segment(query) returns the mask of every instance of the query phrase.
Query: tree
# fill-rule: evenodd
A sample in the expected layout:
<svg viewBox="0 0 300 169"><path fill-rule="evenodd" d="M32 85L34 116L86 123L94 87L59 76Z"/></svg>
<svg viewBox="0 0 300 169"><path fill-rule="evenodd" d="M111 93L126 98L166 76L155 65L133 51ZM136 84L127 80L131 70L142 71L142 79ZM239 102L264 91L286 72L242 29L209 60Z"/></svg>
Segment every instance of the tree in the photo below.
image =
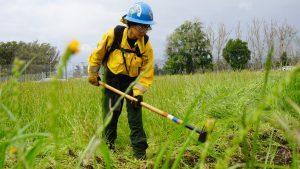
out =
<svg viewBox="0 0 300 169"><path fill-rule="evenodd" d="M214 31L211 25L207 27L205 31L205 32L210 44L210 50L213 56L214 47L217 39Z"/></svg>
<svg viewBox="0 0 300 169"><path fill-rule="evenodd" d="M158 76L161 75L166 74L165 70L162 68L156 63L155 62L154 69L154 74Z"/></svg>
<svg viewBox="0 0 300 169"><path fill-rule="evenodd" d="M76 65L74 70L73 75L74 78L78 78L81 77L81 71L82 73L80 65Z"/></svg>
<svg viewBox="0 0 300 169"><path fill-rule="evenodd" d="M31 42L27 43L21 41L19 42L12 41L14 42L0 42L0 64L3 65L8 65L12 64L12 61L17 57L25 61L28 61L35 57L36 58L29 66L26 70L27 73L31 73L50 72L55 69L55 64L58 62L59 52L56 48L52 46L48 43L38 43L38 41Z"/></svg>
<svg viewBox="0 0 300 169"><path fill-rule="evenodd" d="M15 53L18 48L18 43L15 41L11 41L13 42L6 42L8 43L0 42L0 64L3 65L8 65L12 63L14 59Z"/></svg>
<svg viewBox="0 0 300 169"><path fill-rule="evenodd" d="M262 28L263 30L263 22L260 20L255 18L252 20L252 24L249 27L248 37L248 41L252 52L253 57L252 58L256 69L260 69L263 68L263 61L262 59L265 48L266 40L263 35Z"/></svg>
<svg viewBox="0 0 300 169"><path fill-rule="evenodd" d="M83 76L87 76L88 74L88 66L86 65L82 65L82 74Z"/></svg>
<svg viewBox="0 0 300 169"><path fill-rule="evenodd" d="M268 23L265 21L263 25L263 31L266 43L267 43L267 49L270 49L273 44L274 46L275 39L277 35L277 21L271 20L270 23Z"/></svg>
<svg viewBox="0 0 300 169"><path fill-rule="evenodd" d="M280 57L281 65L281 66L285 66L289 65L290 62L288 56L287 57L287 52L284 51L281 55Z"/></svg>
<svg viewBox="0 0 300 169"><path fill-rule="evenodd" d="M241 39L242 33L240 22L239 21L235 29L235 36L237 39Z"/></svg>
<svg viewBox="0 0 300 169"><path fill-rule="evenodd" d="M218 30L218 34L216 46L217 52L217 59L216 63L217 69L219 72L221 62L220 58L222 49L228 40L229 35L231 34L231 31L227 31L225 24L220 24Z"/></svg>
<svg viewBox="0 0 300 169"><path fill-rule="evenodd" d="M274 58L278 61L282 63L279 65L289 64L287 63L290 58L288 58L288 57L293 50L291 48L291 44L296 37L297 31L294 27L285 22L284 22L277 27L277 28L279 44L278 50L279 48L278 54L279 58Z"/></svg>
<svg viewBox="0 0 300 169"><path fill-rule="evenodd" d="M210 49L210 44L208 39L205 34L202 30L202 24L197 19L195 22L187 21L183 24L177 28L176 28L174 33L173 33L168 37L167 42L166 53L168 58L164 67L167 71L173 74L180 73L193 73L199 68L203 70L207 69L212 67L212 57Z"/></svg>
<svg viewBox="0 0 300 169"><path fill-rule="evenodd" d="M160 74L158 65L156 63L154 66L154 73L155 75L159 75Z"/></svg>
<svg viewBox="0 0 300 169"><path fill-rule="evenodd" d="M243 42L243 41L239 39L233 40L234 39L230 39L223 50L223 56L226 61L230 64L233 70L237 70L244 69L246 65L250 59L250 55L251 53L249 49L248 50L247 42Z"/></svg>

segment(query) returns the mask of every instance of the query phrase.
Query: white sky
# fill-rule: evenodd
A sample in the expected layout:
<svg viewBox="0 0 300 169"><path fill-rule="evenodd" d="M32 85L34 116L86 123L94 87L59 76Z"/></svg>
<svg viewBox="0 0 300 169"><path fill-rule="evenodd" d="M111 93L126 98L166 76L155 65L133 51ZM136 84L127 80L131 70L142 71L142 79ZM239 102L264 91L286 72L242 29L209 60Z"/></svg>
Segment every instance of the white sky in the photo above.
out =
<svg viewBox="0 0 300 169"><path fill-rule="evenodd" d="M37 40L40 42L48 42L62 51L71 39L78 39L81 43L81 52L70 61L72 65L82 62L86 62L89 55L106 30L120 23L119 21L120 17L127 13L128 8L137 0L125 1L127 0L0 0L0 41L22 41L31 42ZM152 8L154 15L154 19L157 23L149 34L154 48L156 61L163 58L166 39L174 30L177 27L187 20L193 20L197 17L206 26L211 25L216 27L223 22L229 29L233 29L238 22L241 22L241 27L246 28L254 17L260 19L270 20L274 19L278 21L286 21L300 31L300 24L299 20L300 14L300 0L167 0L145 0Z"/></svg>

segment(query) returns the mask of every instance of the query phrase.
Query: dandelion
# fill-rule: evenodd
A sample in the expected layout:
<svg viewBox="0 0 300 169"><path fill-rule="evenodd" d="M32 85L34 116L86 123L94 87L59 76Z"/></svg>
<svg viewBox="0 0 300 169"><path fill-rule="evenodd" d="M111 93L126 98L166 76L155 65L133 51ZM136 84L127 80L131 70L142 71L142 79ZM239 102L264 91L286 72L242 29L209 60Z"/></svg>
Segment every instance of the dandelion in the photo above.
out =
<svg viewBox="0 0 300 169"><path fill-rule="evenodd" d="M68 61L72 55L77 53L79 52L79 48L80 44L79 41L75 40L72 40L67 47L65 52L61 58L61 62L58 66L58 71L56 79L57 78L61 78L63 73L63 70L66 66Z"/></svg>
<svg viewBox="0 0 300 169"><path fill-rule="evenodd" d="M68 50L73 54L75 54L79 52L79 45L80 45L79 41L75 40L73 40L69 43L68 47Z"/></svg>

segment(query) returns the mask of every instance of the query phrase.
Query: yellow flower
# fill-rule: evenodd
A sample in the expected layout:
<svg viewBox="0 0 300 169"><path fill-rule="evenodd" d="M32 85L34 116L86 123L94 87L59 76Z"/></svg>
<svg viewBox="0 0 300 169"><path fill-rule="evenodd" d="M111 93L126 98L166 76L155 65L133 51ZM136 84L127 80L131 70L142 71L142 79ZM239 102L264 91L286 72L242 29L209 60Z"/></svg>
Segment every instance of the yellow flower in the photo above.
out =
<svg viewBox="0 0 300 169"><path fill-rule="evenodd" d="M79 45L80 45L79 41L75 40L73 40L69 43L68 47L68 51L69 49L71 53L74 54L79 52Z"/></svg>
<svg viewBox="0 0 300 169"><path fill-rule="evenodd" d="M17 150L16 147L11 147L9 151L11 155L12 154L16 154Z"/></svg>
<svg viewBox="0 0 300 169"><path fill-rule="evenodd" d="M205 122L205 126L207 130L207 131L211 132L213 129L215 124L215 120L213 119L209 119Z"/></svg>

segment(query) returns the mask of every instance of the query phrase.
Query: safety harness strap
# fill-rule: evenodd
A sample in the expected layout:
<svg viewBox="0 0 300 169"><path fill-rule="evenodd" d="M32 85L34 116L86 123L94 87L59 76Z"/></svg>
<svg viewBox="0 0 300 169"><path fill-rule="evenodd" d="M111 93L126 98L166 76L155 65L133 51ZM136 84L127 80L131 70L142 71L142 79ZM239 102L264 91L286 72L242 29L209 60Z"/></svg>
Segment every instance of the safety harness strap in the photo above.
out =
<svg viewBox="0 0 300 169"><path fill-rule="evenodd" d="M114 40L110 49L105 54L104 58L102 62L103 65L106 65L106 63L109 57L110 53L117 49L121 50L122 52L123 57L125 65L127 71L128 73L127 64L126 66L125 55L124 57L125 52L128 53L135 53L138 57L142 57L142 55L138 46L136 49L136 51L131 51L133 50L121 48L121 44L123 35L123 33L126 27L125 26L117 25L114 29ZM144 44L146 45L147 41L148 43L149 38L146 34L144 37Z"/></svg>

